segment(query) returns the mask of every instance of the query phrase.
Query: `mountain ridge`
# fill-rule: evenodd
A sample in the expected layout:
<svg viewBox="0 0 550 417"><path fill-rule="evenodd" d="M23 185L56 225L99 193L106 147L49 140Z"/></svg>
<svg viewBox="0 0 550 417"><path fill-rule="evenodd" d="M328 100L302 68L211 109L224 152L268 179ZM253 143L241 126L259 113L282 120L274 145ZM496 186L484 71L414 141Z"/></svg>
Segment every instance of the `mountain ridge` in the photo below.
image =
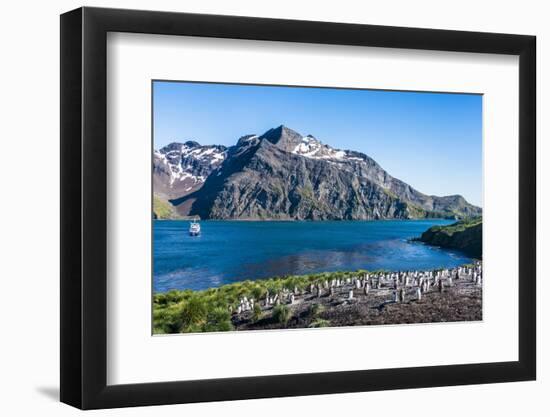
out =
<svg viewBox="0 0 550 417"><path fill-rule="evenodd" d="M155 192L170 201L181 216L196 215L206 219L277 220L337 220L408 219L432 217L461 218L481 215L481 208L469 204L461 195L437 196L424 194L386 172L375 160L360 152L333 148L316 139L312 134L304 136L282 124L259 135L251 134L242 136L234 146L202 145L194 141L170 144L155 152L153 160L153 178Z"/></svg>

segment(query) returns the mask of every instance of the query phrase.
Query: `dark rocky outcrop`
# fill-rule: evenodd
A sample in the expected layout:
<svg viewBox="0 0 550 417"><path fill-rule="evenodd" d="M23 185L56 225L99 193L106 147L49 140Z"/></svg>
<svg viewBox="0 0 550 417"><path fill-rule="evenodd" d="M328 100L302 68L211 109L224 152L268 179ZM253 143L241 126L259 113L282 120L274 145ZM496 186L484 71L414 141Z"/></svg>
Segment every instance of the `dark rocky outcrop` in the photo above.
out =
<svg viewBox="0 0 550 417"><path fill-rule="evenodd" d="M475 218L473 219L463 220L447 226L434 226L424 232L418 240L431 245L451 249L459 250L474 258L482 259L482 218Z"/></svg>

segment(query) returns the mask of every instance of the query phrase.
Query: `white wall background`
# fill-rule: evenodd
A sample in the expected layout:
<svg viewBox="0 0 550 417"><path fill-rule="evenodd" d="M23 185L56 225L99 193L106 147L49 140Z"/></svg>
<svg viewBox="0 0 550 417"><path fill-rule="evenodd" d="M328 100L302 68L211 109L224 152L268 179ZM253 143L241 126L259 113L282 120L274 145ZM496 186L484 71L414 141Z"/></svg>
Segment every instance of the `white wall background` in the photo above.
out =
<svg viewBox="0 0 550 417"><path fill-rule="evenodd" d="M0 414L12 416L33 414L66 416L78 414L76 410L58 403L59 271L59 14L82 5L79 1L62 0L55 2L10 2L3 5L0 32L2 58L0 69L2 85L0 92L1 148L0 180L3 199L0 208L0 277L2 284L0 302L1 337L0 353ZM251 0L225 0L179 1L159 0L89 1L86 6L116 7L349 22L388 25L533 34L538 36L538 194L539 219L538 228L539 285L538 322L538 381L534 382L292 398L99 411L93 414L140 416L158 415L227 416L259 415L263 417L306 413L331 416L345 412L375 415L437 415L456 416L489 414L502 416L530 413L541 416L549 408L545 396L550 389L550 367L548 358L550 331L546 321L550 314L550 303L544 303L542 295L550 291L550 284L540 268L550 248L550 220L542 215L542 208L550 205L547 181L550 177L550 165L542 166L550 157L550 146L542 140L550 126L543 118L550 93L544 73L548 74L550 54L550 27L547 22L544 2L529 0L519 2L462 0L458 3L431 1L356 2L343 0L336 2L281 0L266 2Z"/></svg>

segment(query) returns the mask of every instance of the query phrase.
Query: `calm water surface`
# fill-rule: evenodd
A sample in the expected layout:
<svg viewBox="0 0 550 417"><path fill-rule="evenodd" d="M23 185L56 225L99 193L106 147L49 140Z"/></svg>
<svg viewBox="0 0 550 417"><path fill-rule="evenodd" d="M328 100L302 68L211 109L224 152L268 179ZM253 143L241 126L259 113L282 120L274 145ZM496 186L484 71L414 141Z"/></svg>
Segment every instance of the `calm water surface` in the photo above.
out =
<svg viewBox="0 0 550 417"><path fill-rule="evenodd" d="M431 247L420 243L409 243L407 239L418 236L431 226L453 223L446 220L390 220L384 221L270 222L226 221L201 221L202 234L196 238L188 235L189 221L154 221L154 292L161 292L173 289L188 289L199 290L247 279L257 279L290 274L304 274L327 271L367 269L405 270L450 267L469 262L470 258L458 252Z"/></svg>

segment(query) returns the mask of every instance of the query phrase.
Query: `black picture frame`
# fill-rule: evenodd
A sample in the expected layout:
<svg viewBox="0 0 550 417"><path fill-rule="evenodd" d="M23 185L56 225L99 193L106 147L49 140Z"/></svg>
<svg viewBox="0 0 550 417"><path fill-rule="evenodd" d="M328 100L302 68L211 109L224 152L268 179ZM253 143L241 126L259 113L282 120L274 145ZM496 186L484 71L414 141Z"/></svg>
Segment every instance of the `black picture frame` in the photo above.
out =
<svg viewBox="0 0 550 417"><path fill-rule="evenodd" d="M349 24L148 11L94 8L84 7L61 15L61 359L61 401L82 409L89 409L321 394L534 380L536 376L536 109L536 38L532 36ZM108 32L121 32L362 46L517 55L519 59L519 327L519 361L320 373L263 376L107 386L107 275L106 271L107 245L107 180L106 41Z"/></svg>

